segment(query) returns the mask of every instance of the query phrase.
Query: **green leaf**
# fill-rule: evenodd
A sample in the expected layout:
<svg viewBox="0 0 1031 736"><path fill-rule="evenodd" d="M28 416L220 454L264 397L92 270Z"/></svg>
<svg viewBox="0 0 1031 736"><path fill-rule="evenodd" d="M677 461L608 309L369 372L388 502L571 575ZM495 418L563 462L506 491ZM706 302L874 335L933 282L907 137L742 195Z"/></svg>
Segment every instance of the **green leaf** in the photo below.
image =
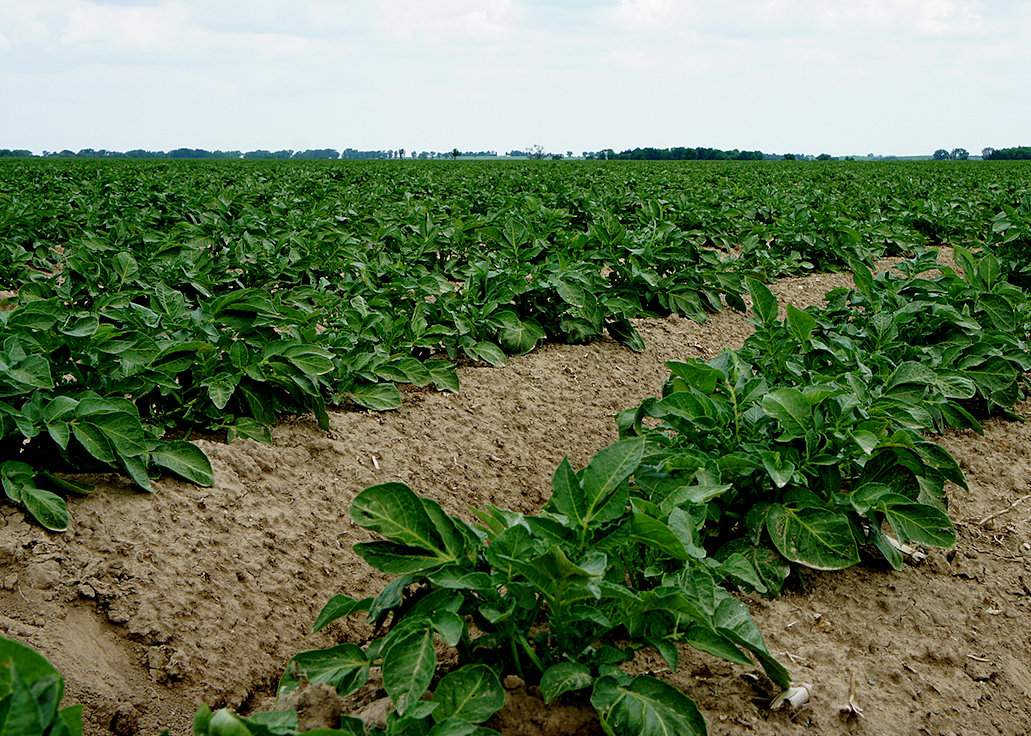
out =
<svg viewBox="0 0 1031 736"><path fill-rule="evenodd" d="M48 736L82 736L83 732L83 719L82 715L83 709L83 705L75 705L61 709L58 714L58 722L52 727L51 732Z"/></svg>
<svg viewBox="0 0 1031 736"><path fill-rule="evenodd" d="M117 454L124 457L140 456L146 454L148 450L148 445L142 425L137 417L127 413L118 412L107 414L93 414L88 422L102 432Z"/></svg>
<svg viewBox="0 0 1031 736"><path fill-rule="evenodd" d="M505 700L505 694L497 675L490 668L483 665L467 665L449 673L440 680L433 695L433 700L441 705L431 713L433 718L437 723L450 719L454 719L472 723L482 723L503 707Z"/></svg>
<svg viewBox="0 0 1031 736"><path fill-rule="evenodd" d="M635 512L631 515L630 526L630 538L645 545L653 548L673 559L683 561L688 559L688 553L678 537L666 524L643 513Z"/></svg>
<svg viewBox="0 0 1031 736"><path fill-rule="evenodd" d="M224 372L216 375L206 380L201 384L207 388L209 398L217 409L223 410L229 402L239 382L240 376Z"/></svg>
<svg viewBox="0 0 1031 736"><path fill-rule="evenodd" d="M582 526L587 527L598 517L599 513L621 484L629 478L639 466L643 457L645 445L643 437L616 442L597 453L584 470L582 476L583 495L581 503L574 504L574 517Z"/></svg>
<svg viewBox="0 0 1031 736"><path fill-rule="evenodd" d="M761 456L764 467L777 488L784 488L790 481L794 474L796 468L794 464L783 459L779 453L775 452L763 452Z"/></svg>
<svg viewBox="0 0 1031 736"><path fill-rule="evenodd" d="M850 567L859 563L858 549L848 518L844 515L820 508L810 508L792 509L779 504L775 504L770 507L766 517L766 528L777 550L788 560L819 570L835 570Z"/></svg>
<svg viewBox="0 0 1031 736"><path fill-rule="evenodd" d="M228 426L227 435L227 440L231 442L237 439L250 439L258 442L271 443L272 440L270 428L262 422L250 417L238 417L233 423Z"/></svg>
<svg viewBox="0 0 1031 736"><path fill-rule="evenodd" d="M606 555L597 552L589 553L580 565L573 563L558 545L552 545L545 553L528 560L523 559L513 561L515 567L547 597L552 605L567 605L577 600L596 599L600 596L598 585L602 581L607 562Z"/></svg>
<svg viewBox="0 0 1031 736"><path fill-rule="evenodd" d="M791 388L782 388L767 393L763 398L761 404L763 411L768 415L777 419L784 431L778 439L784 441L804 436L809 423L811 412L810 404L799 389Z"/></svg>
<svg viewBox="0 0 1031 736"><path fill-rule="evenodd" d="M55 475L47 471L42 471L40 474L45 481L44 485L54 488L65 493L80 496L89 496L93 491L95 486L79 482Z"/></svg>
<svg viewBox="0 0 1031 736"><path fill-rule="evenodd" d="M883 510L886 519L902 542L915 542L919 544L944 548L952 548L956 541L955 530L948 516L941 510L925 504L908 503L885 504Z"/></svg>
<svg viewBox="0 0 1031 736"><path fill-rule="evenodd" d="M865 430L858 430L852 433L852 438L863 451L867 455L871 454L877 447L881 439L872 432Z"/></svg>
<svg viewBox="0 0 1031 736"><path fill-rule="evenodd" d="M52 531L61 532L68 528L69 516L65 499L51 492L30 486L21 486L21 502L29 513L45 528Z"/></svg>
<svg viewBox="0 0 1031 736"><path fill-rule="evenodd" d="M295 345L285 349L282 354L287 360L306 375L315 377L330 373L334 368L334 357L331 352L311 345Z"/></svg>
<svg viewBox="0 0 1031 736"><path fill-rule="evenodd" d="M504 365L506 361L505 355L502 350L493 343L486 341L481 341L469 347L465 348L465 352L472 358L489 364L495 367L499 367Z"/></svg>
<svg viewBox="0 0 1031 736"><path fill-rule="evenodd" d="M452 611L446 610L438 610L433 613L430 618L435 630L445 644L450 647L456 647L464 635L466 630L466 626L465 619Z"/></svg>
<svg viewBox="0 0 1031 736"><path fill-rule="evenodd" d="M904 566L904 560L900 550L896 544L892 542L884 532L876 526L872 526L869 533L874 546L891 566L894 570L901 570Z"/></svg>
<svg viewBox="0 0 1031 736"><path fill-rule="evenodd" d="M498 314L501 324L498 335L498 340L501 346L510 353L521 354L531 351L539 342L545 338L545 332L536 321L531 319L522 320L513 312L509 311Z"/></svg>
<svg viewBox="0 0 1031 736"><path fill-rule="evenodd" d="M126 471L138 487L148 492L154 492L147 470L148 455L128 457L125 456L121 457L122 464Z"/></svg>
<svg viewBox="0 0 1031 736"><path fill-rule="evenodd" d="M540 691L546 704L550 704L564 693L583 689L591 686L594 680L587 666L577 662L564 662L550 666L542 675L540 682Z"/></svg>
<svg viewBox="0 0 1031 736"><path fill-rule="evenodd" d="M663 510L669 510L686 504L703 505L725 494L733 488L732 484L711 483L711 479L703 476L697 479L695 483L678 487L662 500L660 505Z"/></svg>
<svg viewBox="0 0 1031 736"><path fill-rule="evenodd" d="M745 604L719 588L716 595L719 600L713 621L718 632L740 646L751 652L757 659L770 679L784 690L791 685L791 675L781 663L768 651L760 631L752 618L748 608Z"/></svg>
<svg viewBox="0 0 1031 736"><path fill-rule="evenodd" d="M396 575L401 575L421 573L427 574L453 562L455 558L440 550L429 550L419 547L412 547L384 541L367 542L353 545L353 550L372 566L384 572Z"/></svg>
<svg viewBox="0 0 1031 736"><path fill-rule="evenodd" d="M68 415L74 412L79 403L77 400L67 396L56 396L43 408L43 417L46 422L51 422L68 417Z"/></svg>
<svg viewBox="0 0 1031 736"><path fill-rule="evenodd" d="M382 669L384 687L394 703L398 712L403 715L410 707L417 703L427 690L435 672L437 663L434 644L434 633L432 628L415 628L400 635L394 639L384 654Z"/></svg>
<svg viewBox="0 0 1031 736"><path fill-rule="evenodd" d="M326 649L308 651L299 653L291 659L279 681L278 689L280 693L290 692L305 681L315 684L326 684L334 687L339 694L346 695L363 686L368 678L370 663L364 652L357 646L345 643Z"/></svg>
<svg viewBox="0 0 1031 736"><path fill-rule="evenodd" d="M60 329L63 334L73 337L89 337L95 334L99 328L99 320L94 315L85 315L77 317L70 317Z"/></svg>
<svg viewBox="0 0 1031 736"><path fill-rule="evenodd" d="M209 706L205 704L199 707L194 716L193 723L193 736L207 736L209 725L213 715Z"/></svg>
<svg viewBox="0 0 1031 736"><path fill-rule="evenodd" d="M341 594L333 597L323 608L319 614L313 626L313 633L317 633L334 621L360 611L368 611L372 598L357 599L350 596Z"/></svg>
<svg viewBox="0 0 1031 736"><path fill-rule="evenodd" d="M437 553L449 558L444 549L444 545L420 499L406 484L393 482L371 486L357 495L351 505L350 516L359 526L377 532L391 542Z"/></svg>
<svg viewBox="0 0 1031 736"><path fill-rule="evenodd" d="M553 474L552 485L553 492L551 502L559 512L573 519L579 518L578 512L586 506L580 481L567 458L563 458Z"/></svg>
<svg viewBox="0 0 1031 736"><path fill-rule="evenodd" d="M715 631L700 625L692 625L683 636L684 643L698 650L737 664L748 666L753 663L748 656L739 649L734 643Z"/></svg>
<svg viewBox="0 0 1031 736"><path fill-rule="evenodd" d="M15 366L8 368L5 362L0 362L0 371L7 374L10 378L19 383L29 387L41 389L50 389L54 387L49 361L41 355L30 355Z"/></svg>
<svg viewBox="0 0 1031 736"><path fill-rule="evenodd" d="M890 389L902 385L916 385L925 387L934 385L938 379L935 371L919 362L908 361L899 364L889 378L886 387Z"/></svg>
<svg viewBox="0 0 1031 736"><path fill-rule="evenodd" d="M227 709L221 709L215 712L208 723L208 736L254 736L251 732L240 718Z"/></svg>
<svg viewBox="0 0 1031 736"><path fill-rule="evenodd" d="M557 278L554 283L557 292L562 300L568 304L575 307L582 308L586 305L587 299L585 292L579 287Z"/></svg>
<svg viewBox="0 0 1031 736"><path fill-rule="evenodd" d="M621 685L614 677L605 677L598 680L590 700L598 712L601 723L606 732L615 736L704 736L707 732L704 719L694 702L680 691L657 679L645 675L633 678L629 686Z"/></svg>
<svg viewBox="0 0 1031 736"><path fill-rule="evenodd" d="M426 736L501 736L497 731L464 721L457 719L450 719L435 725ZM304 736L316 736L307 733Z"/></svg>
<svg viewBox="0 0 1031 736"><path fill-rule="evenodd" d="M743 584L760 593L765 593L769 590L764 583L754 562L739 551L731 554L719 564L718 571L721 576L730 578L739 584Z"/></svg>
<svg viewBox="0 0 1031 736"><path fill-rule="evenodd" d="M793 335L803 344L807 344L812 333L817 324L817 320L807 311L802 310L789 303L786 307L786 322Z"/></svg>
<svg viewBox="0 0 1031 736"><path fill-rule="evenodd" d="M204 452L191 443L179 440L162 443L151 452L151 460L156 464L174 473L184 479L204 487L211 487L214 483L213 471L210 462Z"/></svg>
<svg viewBox="0 0 1031 736"><path fill-rule="evenodd" d="M759 323L763 325L770 325L777 321L778 313L778 303L776 298L770 290L762 283L750 278L746 280L747 286L752 298L753 310Z"/></svg>
<svg viewBox="0 0 1031 736"><path fill-rule="evenodd" d="M433 585L446 589L457 590L489 591L496 588L490 575L483 572L470 572L457 565L443 568L428 576Z"/></svg>
<svg viewBox="0 0 1031 736"><path fill-rule="evenodd" d="M0 635L0 698L4 697L9 691L10 686L8 665L12 664L16 666L20 677L30 685L40 680L50 677L60 676L56 668L42 655L26 645Z"/></svg>
<svg viewBox="0 0 1031 736"><path fill-rule="evenodd" d="M704 521L701 517L705 512L703 507L699 507L700 511L689 511L682 508L675 508L671 510L667 519L667 524L669 528L676 536L688 554L697 559L704 559L707 553L700 540L699 525Z"/></svg>
<svg viewBox="0 0 1031 736"><path fill-rule="evenodd" d="M299 718L296 710L285 710L281 711L260 711L241 719L255 736L294 736L299 729Z"/></svg>
<svg viewBox="0 0 1031 736"><path fill-rule="evenodd" d="M614 339L634 352L642 352L647 348L643 338L640 333L628 319L623 318L608 322L606 326L609 332Z"/></svg>
<svg viewBox="0 0 1031 736"><path fill-rule="evenodd" d="M67 448L71 438L71 426L68 422L55 421L47 423L47 431L50 436L57 446L63 450Z"/></svg>
<svg viewBox="0 0 1031 736"><path fill-rule="evenodd" d="M115 255L112 261L112 268L122 284L131 279L139 273L139 267L135 258L129 252L120 252Z"/></svg>
<svg viewBox="0 0 1031 736"><path fill-rule="evenodd" d="M717 552L717 558L728 561L731 557L739 555L744 558L755 570L763 584L768 588L771 595L775 595L779 593L790 572L790 567L775 550L765 545L759 546L751 543L745 539L740 538L730 542Z"/></svg>
<svg viewBox="0 0 1031 736"><path fill-rule="evenodd" d="M42 711L30 686L19 675L16 666L10 665L7 669L9 673L5 696L0 699L0 736L33 736L42 735L47 725L46 715Z"/></svg>
<svg viewBox="0 0 1031 736"><path fill-rule="evenodd" d="M435 363L431 361L427 363L432 382L439 391L448 391L456 394L460 388L460 383L459 378L454 366L443 362Z"/></svg>
<svg viewBox="0 0 1031 736"><path fill-rule="evenodd" d="M1014 395L1017 378L1017 370L1004 359L999 357L992 357L979 366L967 368L964 375L973 380L981 394L988 400L1005 405L1011 404L1010 398L1017 399Z"/></svg>
<svg viewBox="0 0 1031 736"><path fill-rule="evenodd" d="M354 402L362 407L376 411L388 411L401 407L402 399L400 392L394 384L386 383L366 384L356 386L349 394Z"/></svg>

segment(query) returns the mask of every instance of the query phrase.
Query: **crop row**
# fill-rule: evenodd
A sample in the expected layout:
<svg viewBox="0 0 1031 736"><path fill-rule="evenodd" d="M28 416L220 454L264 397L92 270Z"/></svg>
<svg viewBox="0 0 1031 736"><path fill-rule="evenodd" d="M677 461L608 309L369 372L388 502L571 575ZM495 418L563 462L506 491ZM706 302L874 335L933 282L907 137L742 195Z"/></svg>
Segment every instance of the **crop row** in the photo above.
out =
<svg viewBox="0 0 1031 736"><path fill-rule="evenodd" d="M187 438L199 431L266 440L279 414L311 412L326 427L328 405L390 410L402 402L398 384L457 391L456 360L502 364L507 354L527 352L545 339L578 342L609 334L636 350L642 345L631 318L676 313L699 320L726 304L743 309L744 279L836 267L942 240L995 247L1003 265L1027 283L1026 249L1031 238L1031 206L1020 168L1002 166L941 171L926 167L651 166L437 165L391 166L110 163L74 162L9 162L0 166L0 470L6 496L51 530L69 525L65 496L90 490L57 471L118 470L149 491L151 475L165 468L196 483L212 482L210 464Z"/></svg>
<svg viewBox="0 0 1031 736"><path fill-rule="evenodd" d="M956 538L946 512L945 482L966 486L956 460L926 436L950 428L981 429L979 417L1010 414L1026 392L1030 363L1031 299L1015 282L1021 275L994 256L955 249L958 270L938 265L931 251L899 265L899 274L874 274L855 262L855 289L832 291L826 307L800 310L788 305L782 320L774 297L760 282L748 282L757 329L742 348L708 361L672 362L663 395L619 414L620 440L601 451L579 472L565 460L555 469L552 499L538 515L485 507L471 524L397 482L374 486L355 497L350 517L380 538L354 547L369 564L394 577L378 596L360 600L341 593L328 602L314 625L317 631L346 616L364 613L377 632L372 640L299 653L278 681L281 696L312 682L331 686L344 697L365 687L375 671L393 706L382 729L372 731L399 736L484 735L495 733L483 725L505 703L501 677L517 674L546 699L590 703L607 734L705 734L705 719L686 693L651 675L633 675L633 661L640 650L654 649L674 671L685 645L747 667L758 662L783 699L798 693L789 673L767 648L746 607L727 587L775 595L798 566L824 571L848 567L871 555L899 568L912 545L950 547ZM59 674L34 651L0 638L0 731L51 736L81 735L81 707L58 709L64 686ZM297 712L286 710L242 716L201 707L194 723L198 736L288 736L299 731ZM336 727L306 732L311 736L365 736L371 727L346 715ZM440 675L440 648L454 649L457 665Z"/></svg>
<svg viewBox="0 0 1031 736"><path fill-rule="evenodd" d="M873 556L900 568L913 545L951 548L956 538L946 510L945 482L966 488L962 472L947 450L926 437L949 428L981 429L978 417L1010 414L1027 389L1031 301L994 257L956 249L959 271L937 265L933 251L900 265L901 275L877 275L855 263L856 288L831 292L826 307L800 310L789 305L782 320L774 296L758 281L749 284L758 329L742 348L708 361L673 362L663 394L619 415L621 438L578 471L564 460L554 472L552 498L538 515L484 507L471 525L398 482L372 486L354 498L350 518L380 538L354 546L368 564L394 577L378 596L361 600L339 594L328 603L314 624L317 632L339 618L364 613L377 634L362 646L348 643L295 655L278 683L281 696L309 682L333 686L344 697L364 687L375 669L393 706L381 733L398 736L496 733L482 725L505 703L500 679L513 674L539 690L544 700L591 703L606 734L705 734L705 719L688 696L657 677L631 674L637 652L654 649L674 672L684 645L744 666L759 663L783 700L797 694L789 673L768 649L748 610L725 586L775 596L796 567L836 571ZM200 709L195 731L202 736L297 733L297 714L289 710L245 716ZM317 733L362 736L370 726L346 715L337 729ZM454 650L458 665L438 678L441 647Z"/></svg>

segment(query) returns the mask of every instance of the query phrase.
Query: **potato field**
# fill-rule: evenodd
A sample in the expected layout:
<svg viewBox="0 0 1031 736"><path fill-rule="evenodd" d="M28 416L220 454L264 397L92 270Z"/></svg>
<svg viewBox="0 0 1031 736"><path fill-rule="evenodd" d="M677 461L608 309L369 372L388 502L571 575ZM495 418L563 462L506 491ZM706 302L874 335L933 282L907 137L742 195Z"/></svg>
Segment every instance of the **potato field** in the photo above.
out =
<svg viewBox="0 0 1031 736"><path fill-rule="evenodd" d="M407 736L743 734L1019 734L1031 719L1031 428L1031 166L1023 162L329 162L6 160L0 169L0 735Z"/></svg>

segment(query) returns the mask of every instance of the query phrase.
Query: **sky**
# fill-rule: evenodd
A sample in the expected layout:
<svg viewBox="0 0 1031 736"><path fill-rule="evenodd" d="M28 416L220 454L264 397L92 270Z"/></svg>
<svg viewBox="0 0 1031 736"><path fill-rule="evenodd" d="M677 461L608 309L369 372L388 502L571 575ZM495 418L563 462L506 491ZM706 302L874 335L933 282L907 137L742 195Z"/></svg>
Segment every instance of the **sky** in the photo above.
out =
<svg viewBox="0 0 1031 736"><path fill-rule="evenodd" d="M801 153L920 155L941 148L1031 145L1031 2L1023 0L294 0L0 0L0 148L43 150L106 148L306 149L511 150L538 144L551 151L681 145Z"/></svg>

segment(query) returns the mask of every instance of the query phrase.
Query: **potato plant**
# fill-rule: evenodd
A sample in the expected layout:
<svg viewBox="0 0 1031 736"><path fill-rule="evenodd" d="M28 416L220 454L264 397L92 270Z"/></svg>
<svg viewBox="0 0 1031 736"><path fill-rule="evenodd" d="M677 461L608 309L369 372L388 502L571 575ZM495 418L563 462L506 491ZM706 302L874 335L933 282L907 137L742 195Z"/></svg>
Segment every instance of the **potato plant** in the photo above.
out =
<svg viewBox="0 0 1031 736"><path fill-rule="evenodd" d="M956 536L946 511L945 482L966 485L955 459L926 436L950 427L981 429L977 415L1009 414L1026 389L1031 300L1009 281L996 256L956 249L959 271L940 265L927 253L876 277L855 263L856 289L833 291L826 307L800 310L790 306L781 320L776 299L761 282L749 282L757 329L742 348L708 361L672 362L662 398L650 399L618 416L622 439L601 451L579 472L564 460L554 472L551 498L539 514L522 514L487 506L470 525L398 482L370 487L354 498L350 517L381 538L354 547L371 566L396 577L376 598L335 596L314 623L317 631L343 616L365 614L379 634L364 648L348 643L295 655L278 684L284 694L307 682L331 685L344 697L363 687L377 667L393 706L386 734L490 733L481 725L504 703L499 678L512 673L539 690L546 703L562 697L592 704L607 734L706 733L705 720L687 694L652 676L628 674L625 667L641 649L654 649L674 671L683 645L745 666L758 663L783 695L794 687L789 673L768 650L746 607L725 586L778 594L794 566L833 571L860 563L863 550L899 568L910 545L951 547ZM476 717L456 715L450 703L450 677L468 680ZM460 667L439 678L437 648L454 648ZM345 716L340 733L367 734L365 724Z"/></svg>
<svg viewBox="0 0 1031 736"><path fill-rule="evenodd" d="M61 675L43 656L19 642L0 636L0 734L15 736L83 736L82 705L60 707L64 691L64 681Z"/></svg>
<svg viewBox="0 0 1031 736"><path fill-rule="evenodd" d="M884 273L875 278L861 264L855 264L856 289L831 292L826 308L799 310L789 305L781 321L775 297L759 282L749 283L758 327L740 351L729 351L711 361L674 362L661 399L650 399L619 416L623 436L646 438L649 448L634 489L665 513L683 507L695 521L701 547L747 574L738 581L761 592L778 592L792 563L826 571L855 565L866 547L898 569L906 544L950 547L956 539L946 512L945 482L967 488L961 469L947 451L926 437L949 428L981 429L978 416L1008 414L1025 393L1031 361L1027 338L1031 324L1031 305L1027 293L1009 282L994 255L975 256L957 247L959 272L938 266L932 254L901 264L902 276Z"/></svg>
<svg viewBox="0 0 1031 736"><path fill-rule="evenodd" d="M644 457L644 440L630 439L611 445L577 473L564 461L553 477L553 510L530 516L488 506L473 525L445 513L435 501L418 496L402 483L371 486L356 497L351 508L352 520L383 538L354 548L373 567L398 576L378 597L359 600L341 594L330 601L314 624L317 631L342 616L364 613L384 633L363 648L348 643L295 656L278 684L282 694L305 682L329 683L345 696L365 685L371 668L378 667L394 708L387 723L388 734L490 733L481 726L464 731L489 718L505 701L498 676L516 675L539 688L546 702L576 696L596 707L601 722L611 733L705 733L704 719L690 698L661 680L647 675L629 676L622 668L641 648L655 649L674 670L683 644L742 665L760 664L778 688L791 686L789 672L770 653L744 605L720 586L726 570L693 558L673 530L629 501L629 481ZM463 666L440 679L426 700L438 672L437 646L454 647ZM453 710L449 677L470 681L464 690L475 693L467 713ZM643 557L653 558L648 572L642 575L639 564ZM360 724L348 719L346 728L363 734Z"/></svg>

